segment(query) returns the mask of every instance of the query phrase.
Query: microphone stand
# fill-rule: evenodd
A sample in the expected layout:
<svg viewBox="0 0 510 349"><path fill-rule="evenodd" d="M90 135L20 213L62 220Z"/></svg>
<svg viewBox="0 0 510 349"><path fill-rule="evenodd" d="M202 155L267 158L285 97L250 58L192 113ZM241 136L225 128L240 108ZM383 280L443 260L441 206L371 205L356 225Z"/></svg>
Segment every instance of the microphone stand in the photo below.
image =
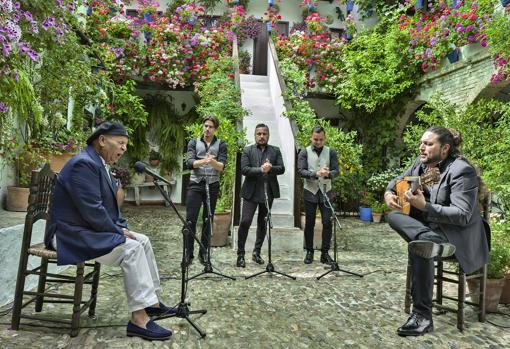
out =
<svg viewBox="0 0 510 349"><path fill-rule="evenodd" d="M183 224L182 232L183 240L181 266L181 290L180 301L177 306L176 314L163 314L157 317L155 320L166 319L166 318L175 317L186 319L199 334L201 338L206 337L206 333L199 328L197 324L188 316L191 314L206 314L208 310L189 310L190 303L186 300L187 286L187 281L188 267L189 265L186 260L187 242L187 237L191 235L203 248L200 240L196 236L191 229L189 223L182 216L177 209L175 205L155 178L153 183L161 193L163 197L171 206Z"/></svg>
<svg viewBox="0 0 510 349"><path fill-rule="evenodd" d="M268 236L268 262L266 266L265 270L262 271L249 276L245 277L245 279L249 279L260 275L266 273L274 273L296 280L296 277L277 271L275 269L272 263L271 254L271 230L273 226L271 216L271 211L269 205L267 190L267 173L265 177L264 187L265 203L267 213L265 218L265 222L267 230Z"/></svg>
<svg viewBox="0 0 510 349"><path fill-rule="evenodd" d="M324 184L322 193L324 197L324 202L325 206L331 210L332 214L331 218L331 222L333 229L334 259L333 257L334 261L330 265L331 269L316 278L318 280L332 272L336 271L340 271L354 276L363 277L363 275L352 272L339 268L337 260L337 247L336 230L337 224L340 229L342 229L342 227L331 203L327 195L326 188L326 184ZM336 220L336 225L335 223Z"/></svg>
<svg viewBox="0 0 510 349"><path fill-rule="evenodd" d="M235 278L221 273L214 270L211 263L211 241L213 233L213 217L211 209L210 200L209 175L206 175L205 178L206 199L207 215L206 222L209 228L207 232L208 236L208 242L206 258L204 261L204 268L202 272L191 277L186 280L189 281L202 275L210 273L233 280L237 280Z"/></svg>

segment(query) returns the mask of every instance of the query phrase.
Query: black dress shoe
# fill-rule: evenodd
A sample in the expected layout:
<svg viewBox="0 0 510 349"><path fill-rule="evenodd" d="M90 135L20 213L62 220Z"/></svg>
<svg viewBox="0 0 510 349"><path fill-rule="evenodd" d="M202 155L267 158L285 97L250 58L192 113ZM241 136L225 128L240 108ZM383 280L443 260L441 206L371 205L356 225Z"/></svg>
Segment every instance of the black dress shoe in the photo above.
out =
<svg viewBox="0 0 510 349"><path fill-rule="evenodd" d="M433 321L428 319L417 313L412 313L405 324L397 329L397 334L400 336L419 336L433 331Z"/></svg>
<svg viewBox="0 0 510 349"><path fill-rule="evenodd" d="M412 241L408 244L408 248L409 252L420 257L425 258L433 258L438 256L444 258L452 256L455 252L456 249L455 246L449 243L444 243L438 244L431 241L421 240Z"/></svg>
<svg viewBox="0 0 510 349"><path fill-rule="evenodd" d="M264 260L261 257L259 253L254 252L252 255L252 260L258 264L264 264Z"/></svg>
<svg viewBox="0 0 510 349"><path fill-rule="evenodd" d="M236 266L239 267L245 268L246 264L245 262L245 258L244 255L238 255L237 260Z"/></svg>
<svg viewBox="0 0 510 349"><path fill-rule="evenodd" d="M307 249L306 255L304 260L304 264L311 264L313 262L314 252L312 251L308 251Z"/></svg>
<svg viewBox="0 0 510 349"><path fill-rule="evenodd" d="M331 258L327 252L323 252L322 254L321 252L320 262L326 264L330 265L334 262L332 258Z"/></svg>

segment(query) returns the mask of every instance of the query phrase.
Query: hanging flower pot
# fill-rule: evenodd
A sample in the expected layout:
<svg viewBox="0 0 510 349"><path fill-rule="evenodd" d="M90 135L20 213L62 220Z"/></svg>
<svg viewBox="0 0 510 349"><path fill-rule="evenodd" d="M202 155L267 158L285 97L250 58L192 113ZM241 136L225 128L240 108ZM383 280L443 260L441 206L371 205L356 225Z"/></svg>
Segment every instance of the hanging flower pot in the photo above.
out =
<svg viewBox="0 0 510 349"><path fill-rule="evenodd" d="M315 8L315 7L313 3L309 3L308 6L309 9L312 10Z"/></svg>
<svg viewBox="0 0 510 349"><path fill-rule="evenodd" d="M274 4L274 0L268 0L268 4L269 6L273 6Z"/></svg>
<svg viewBox="0 0 510 349"><path fill-rule="evenodd" d="M86 12L88 16L91 16L92 14L92 8L91 6L87 6L87 12Z"/></svg>
<svg viewBox="0 0 510 349"><path fill-rule="evenodd" d="M144 13L143 16L144 20L148 23L152 22L153 20L153 13Z"/></svg>
<svg viewBox="0 0 510 349"><path fill-rule="evenodd" d="M346 4L346 10L347 14L349 14L353 11L354 5L355 4L354 1L347 1Z"/></svg>
<svg viewBox="0 0 510 349"><path fill-rule="evenodd" d="M272 26L271 22L267 21L269 22L266 22L266 24L267 32L270 33L272 32Z"/></svg>
<svg viewBox="0 0 510 349"><path fill-rule="evenodd" d="M194 24L196 20L194 17L188 17L187 21L190 25L194 25Z"/></svg>
<svg viewBox="0 0 510 349"><path fill-rule="evenodd" d="M416 10L421 10L425 7L424 6L425 1L423 0L416 0L415 5L416 6L414 6Z"/></svg>
<svg viewBox="0 0 510 349"><path fill-rule="evenodd" d="M447 54L448 59L451 64L452 64L458 61L459 59L459 49L457 48L451 52Z"/></svg>
<svg viewBox="0 0 510 349"><path fill-rule="evenodd" d="M344 34L344 39L347 40L352 40L352 36L348 30L346 30Z"/></svg>
<svg viewBox="0 0 510 349"><path fill-rule="evenodd" d="M510 3L510 0L501 0L501 3L503 7L507 7Z"/></svg>

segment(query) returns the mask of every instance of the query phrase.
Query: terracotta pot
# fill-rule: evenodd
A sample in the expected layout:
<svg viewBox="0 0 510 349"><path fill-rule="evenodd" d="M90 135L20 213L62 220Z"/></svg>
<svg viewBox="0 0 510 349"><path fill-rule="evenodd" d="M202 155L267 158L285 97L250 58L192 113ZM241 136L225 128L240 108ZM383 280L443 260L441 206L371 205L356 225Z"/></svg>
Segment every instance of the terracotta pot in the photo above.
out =
<svg viewBox="0 0 510 349"><path fill-rule="evenodd" d="M149 163L151 167L157 167L159 165L160 161L161 160L149 160Z"/></svg>
<svg viewBox="0 0 510 349"><path fill-rule="evenodd" d="M30 189L25 187L7 186L7 197L6 210L11 211L25 212L27 211L29 195Z"/></svg>
<svg viewBox="0 0 510 349"><path fill-rule="evenodd" d="M510 302L510 271L508 271L505 276L505 282L500 299L499 303L502 304L509 304Z"/></svg>
<svg viewBox="0 0 510 349"><path fill-rule="evenodd" d="M376 223L380 223L382 219L383 214L381 213L377 213L373 212L372 214L373 222Z"/></svg>
<svg viewBox="0 0 510 349"><path fill-rule="evenodd" d="M228 236L230 229L231 218L231 214L230 210L225 212L217 212L214 214L213 225L213 234L211 238L211 246L216 247L221 247L227 245L228 241Z"/></svg>
<svg viewBox="0 0 510 349"><path fill-rule="evenodd" d="M69 153L65 153L63 154L49 154L48 158L51 170L54 172L60 172L64 166L75 154Z"/></svg>
<svg viewBox="0 0 510 349"><path fill-rule="evenodd" d="M320 250L322 246L322 229L323 231L322 219L320 216L316 216L314 230L313 244L313 248L317 250ZM304 231L305 225L305 221L306 221L304 212L301 215L301 227ZM305 248L305 246L302 247Z"/></svg>
<svg viewBox="0 0 510 349"><path fill-rule="evenodd" d="M505 281L504 277L503 279L487 279L487 282L485 295L486 311L489 312L498 312L498 306ZM467 280L469 290L471 294L471 299L473 303L478 303L479 299L479 279L473 280Z"/></svg>

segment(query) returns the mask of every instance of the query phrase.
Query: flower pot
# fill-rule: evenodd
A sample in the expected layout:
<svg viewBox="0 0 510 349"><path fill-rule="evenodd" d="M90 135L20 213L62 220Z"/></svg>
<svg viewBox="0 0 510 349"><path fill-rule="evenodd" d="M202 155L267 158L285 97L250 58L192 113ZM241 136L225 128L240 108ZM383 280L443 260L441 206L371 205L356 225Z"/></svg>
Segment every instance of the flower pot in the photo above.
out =
<svg viewBox="0 0 510 349"><path fill-rule="evenodd" d="M316 216L315 221L313 240L313 248L317 250L321 249L322 245L322 233L323 227L322 220L321 216ZM302 213L301 216L301 227L304 231L306 219L304 213ZM305 248L305 246L302 247Z"/></svg>
<svg viewBox="0 0 510 349"><path fill-rule="evenodd" d="M508 271L505 276L505 282L500 299L499 303L502 304L509 304L510 302L510 271Z"/></svg>
<svg viewBox="0 0 510 349"><path fill-rule="evenodd" d="M346 4L346 10L347 14L349 14L353 11L354 5L354 1L347 1Z"/></svg>
<svg viewBox="0 0 510 349"><path fill-rule="evenodd" d="M266 24L267 32L270 33L272 32L272 27L271 22L267 21L269 22L266 22Z"/></svg>
<svg viewBox="0 0 510 349"><path fill-rule="evenodd" d="M510 0L501 0L501 3L503 7L507 7L510 3Z"/></svg>
<svg viewBox="0 0 510 349"><path fill-rule="evenodd" d="M27 211L29 195L30 189L25 187L7 186L7 196L6 209L9 211L25 212Z"/></svg>
<svg viewBox="0 0 510 349"><path fill-rule="evenodd" d="M230 229L231 218L231 214L230 210L225 212L217 212L214 214L213 225L213 234L211 238L211 246L216 247L221 247L227 245L228 241L228 236Z"/></svg>
<svg viewBox="0 0 510 349"><path fill-rule="evenodd" d="M501 279L487 279L486 290L485 294L486 312L498 312L498 306L505 282L504 278ZM468 286L471 296L472 302L477 303L479 302L479 279L471 279L467 280Z"/></svg>
<svg viewBox="0 0 510 349"><path fill-rule="evenodd" d="M268 0L268 5L270 6L274 5L274 0Z"/></svg>
<svg viewBox="0 0 510 349"><path fill-rule="evenodd" d="M153 20L153 13L144 13L143 16L144 20L148 23L152 22Z"/></svg>
<svg viewBox="0 0 510 349"><path fill-rule="evenodd" d="M449 53L448 53L447 57L450 63L452 63L452 64L458 61L459 59L459 50L457 47L456 49Z"/></svg>
<svg viewBox="0 0 510 349"><path fill-rule="evenodd" d="M54 172L59 173L67 162L76 154L68 153L64 153L62 154L49 154L48 158L51 170Z"/></svg>
<svg viewBox="0 0 510 349"><path fill-rule="evenodd" d="M352 36L349 31L346 31L344 34L344 38L347 40L351 40L352 38Z"/></svg>
<svg viewBox="0 0 510 349"><path fill-rule="evenodd" d="M379 213L379 212L377 213L373 212L372 214L373 222L376 223L380 223L382 219L383 213Z"/></svg>
<svg viewBox="0 0 510 349"><path fill-rule="evenodd" d="M149 163L151 167L157 167L159 165L160 161L161 160L149 160Z"/></svg>
<svg viewBox="0 0 510 349"><path fill-rule="evenodd" d="M416 0L415 5L416 6L414 6L416 10L422 10L424 8L424 4L427 2L423 0Z"/></svg>
<svg viewBox="0 0 510 349"><path fill-rule="evenodd" d="M91 6L87 6L87 12L86 12L88 16L91 16L92 14L92 8Z"/></svg>
<svg viewBox="0 0 510 349"><path fill-rule="evenodd" d="M360 207L359 210L360 220L364 221L368 221L368 222L372 221L372 209L369 207Z"/></svg>

